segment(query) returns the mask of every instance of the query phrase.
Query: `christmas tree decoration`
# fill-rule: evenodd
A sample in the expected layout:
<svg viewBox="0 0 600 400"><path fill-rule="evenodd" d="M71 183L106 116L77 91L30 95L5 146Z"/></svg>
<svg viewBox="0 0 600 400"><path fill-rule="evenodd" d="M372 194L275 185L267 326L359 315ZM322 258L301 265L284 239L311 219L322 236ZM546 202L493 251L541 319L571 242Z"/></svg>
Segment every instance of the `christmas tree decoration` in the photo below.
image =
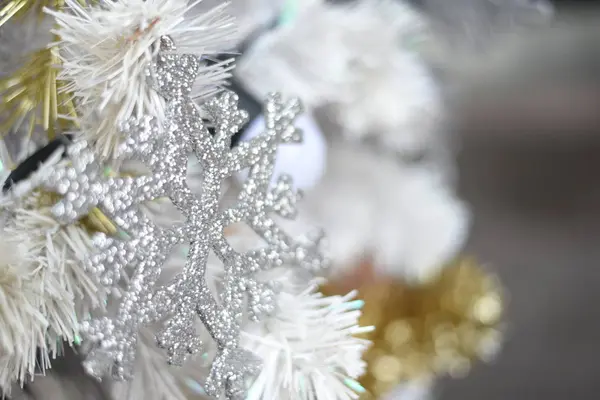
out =
<svg viewBox="0 0 600 400"><path fill-rule="evenodd" d="M326 298L315 292L314 276L325 272L330 262L321 252L321 231L297 235L288 233L301 196L288 176L274 177L278 146L302 142L302 132L293 125L302 108L297 100L285 102L277 95L268 96L260 129L232 148L232 139L247 122L247 113L237 108L237 96L229 92L216 97L220 84L228 75L228 62L209 61L212 51L224 52L234 30L222 6L189 17L189 4L176 0L103 2L90 6L67 0L62 10L45 10L56 23L57 40L39 54L52 55L55 71L45 81L52 94L68 100L74 129L67 136L54 118L68 113L43 95L45 104L54 104L46 134L53 128L56 138L29 158L12 163L12 153L3 147L4 183L1 200L2 234L18 251L2 260L0 295L5 300L0 308L1 392L7 394L13 381L28 386L36 374L44 373L63 346L77 346L88 374L106 381L112 398L145 399L187 399L193 396L235 399L247 398L247 393L279 393L283 398L356 399L363 390L356 381L365 368L360 356L369 343L352 335L371 329L356 326L360 311L347 296ZM262 355L281 355L276 339L288 340L291 376L276 368L280 362ZM223 189L242 175L241 191L224 204ZM244 224L258 241L248 239L230 227ZM34 89L46 72L25 82ZM241 241L252 245L243 251L236 247ZM262 336L275 345L263 349ZM293 317L294 309L305 317L296 321ZM26 100L17 97L14 107ZM37 115L33 107L27 115Z"/></svg>
<svg viewBox="0 0 600 400"><path fill-rule="evenodd" d="M99 342L99 346L91 352L86 365L91 374L102 377L108 372L121 379L130 377L136 349L135 334L141 324L148 324L157 319L158 308L167 307L164 312L177 312L167 321L165 330L158 336L161 345L167 349L171 363L181 364L189 353L197 352L201 343L194 333L193 316L198 313L219 347L207 384L207 391L215 397L224 389L230 399L242 393L244 382L236 381L236 376L254 372L253 358L238 349L236 336L239 329L243 293L248 289L254 318L264 309L270 309L270 304L261 304L274 294L268 287L242 275L261 267L258 253L252 258L234 254L225 242L218 228L234 218L246 217L251 209L237 209L221 215L215 212L221 187L215 185L228 171L222 167L240 168L244 153L219 158L219 151L229 134L243 118L229 98L224 97L210 105L221 136L220 143L205 139L193 143L187 135L202 129L201 121L193 104L178 95L189 95L185 88L195 77L200 64L192 57L163 58L164 77L158 82L167 97L173 96L170 111L173 119L166 138L160 141L159 127L147 119L134 126L126 149L132 154L144 157L156 175L129 180L109 180L104 183L96 181L99 168L94 164L91 153L72 153L76 162L75 169L60 170L50 181L58 183L67 177L70 171L76 171L75 180L60 188L63 196L69 193L69 187L80 190L73 195L82 199L79 203L59 203L55 210L56 216L67 220L77 218L82 209L74 204L99 203L98 193L103 195L102 203L112 220L119 221L121 226L138 237L141 242L133 248L130 241L120 242L106 238L102 247L110 253L99 254L95 265L109 286L117 282L126 266L135 260L131 281L140 283L132 286L126 294L116 320L101 318L85 324L83 328L90 340ZM139 202L157 197L164 192L186 215L188 224L163 233L132 207ZM191 241L190 257L183 273L167 288L154 295L153 288L167 253L182 240ZM208 250L213 246L226 264L226 282L230 285L222 306L217 304L202 280L203 268ZM198 156L214 169L206 172L205 178L213 178L214 183L205 182L202 200L189 197L189 190L178 176L185 178L188 151L193 147L197 146ZM116 264L107 262L111 251L124 251L124 257ZM277 139L275 121L283 116L272 114L271 141ZM193 215L202 215L207 219L198 227ZM269 108L274 112L283 106L272 103ZM278 132L290 134L288 126L282 126ZM177 129L177 125L188 126L189 131ZM266 174L260 168L254 168L255 174ZM247 282L242 285L233 285L234 281ZM74 147L75 151L84 152L84 148ZM94 194L86 188L97 187ZM246 193L249 202L253 193ZM155 304L154 296L162 301ZM195 275L200 282L191 281ZM258 145L265 145L265 137ZM209 228L206 232L196 230Z"/></svg>
<svg viewBox="0 0 600 400"><path fill-rule="evenodd" d="M40 42L28 62L0 80L0 114L6 139L0 149L4 187L1 197L0 264L0 392L7 394L12 383L28 386L36 374L45 373L64 345L76 347L88 376L101 380L109 398L139 400L205 399L272 400L429 399L434 379L443 375L461 376L478 359L488 360L498 348L501 336L502 292L496 279L471 260L450 261L460 253L468 232L470 212L455 192L443 85L427 63L428 51L438 44L426 15L402 1L362 0L357 2L258 0L234 3L243 22L240 34L220 1L153 0L43 1L10 0L0 12L0 22L6 30L19 16L34 21L42 9L53 30L36 36ZM31 136L38 132L42 148L28 160L12 151L15 131ZM349 283L343 279L364 259L370 260L359 279ZM302 98L309 111L302 118L299 100L283 101L273 90ZM322 226L328 234L329 256L322 253L323 233L305 227ZM240 66L232 76L234 51ZM324 273L332 274L330 284L320 278Z"/></svg>
<svg viewBox="0 0 600 400"><path fill-rule="evenodd" d="M155 364L144 328L156 329L157 345L166 351L168 363L179 365L199 352L208 352L214 355L202 386L209 396L243 399L254 377L260 370L260 357L249 350L256 348L247 340L242 346L240 339L248 319L277 337L289 333L282 322L291 306L307 307L306 320L296 321L295 328L308 332L316 325L332 333L318 338L329 341L329 352L309 337L299 339L294 359L301 359L301 353L315 347L329 355L325 364L315 358L312 369L296 371L292 386L277 385L272 389L293 395L298 390L307 390L305 396L340 396L345 399L357 398L360 387L351 383L362 373L360 356L367 343L352 338L352 334L363 331L355 326L359 313L343 305L347 298L317 299L314 288L298 297L287 294L276 274L264 276L268 270L286 268L312 274L324 272L329 263L320 251L320 233L293 238L280 229L271 214L287 219L295 218L298 193L292 189L290 178L283 176L273 184L272 178L277 146L302 140L301 132L292 125L301 108L297 101L284 102L275 94L265 104L265 132L231 149L231 138L248 116L238 108L236 95L226 93L203 103L204 119L192 98L193 82L203 70L203 62L193 55L176 53L172 37L161 37L161 50L151 65L150 81L159 94L165 98L165 119L145 116L122 123L122 141L116 154L120 165L127 160L140 160L147 166L151 173L126 175L107 170L93 146L75 136L75 142L67 146L65 159L61 150L51 155L52 163L39 167L44 179L28 179L28 189L50 194L49 219L59 227L70 226L84 220L96 210L115 228L95 233L90 241L93 248L77 261L93 282L99 283L101 293L109 293L117 309L104 313L95 310L78 325L86 355L85 368L93 377L126 380L142 376ZM234 250L224 235L226 226L243 222L262 238L263 246L244 252ZM185 217L168 227L159 226L144 211L144 203L167 197ZM221 183L245 168L251 169L235 204L220 210ZM159 284L161 273L170 253L180 244L189 244L188 257L178 273L164 285ZM186 184L189 153L195 153L203 172L202 190L197 194ZM170 376L153 374L154 384L163 388L176 385ZM322 394L316 378L324 375L337 386ZM139 382L123 389L130 398L140 398ZM24 191L14 184L8 186L7 196L11 198ZM222 267L208 272L211 251ZM314 380L312 388L300 389L296 383L301 379ZM271 370L270 382L280 381L280 371ZM339 353L339 360L334 358L345 339L349 350ZM144 365L136 370L140 356Z"/></svg>
<svg viewBox="0 0 600 400"><path fill-rule="evenodd" d="M119 121L151 115L163 121L166 112L164 101L148 84L144 73L159 51L161 38L168 35L177 42L180 50L201 57L209 57L219 50L227 48L235 32L234 20L223 12L226 4L222 4L206 12L193 14L192 10L201 0L189 4L183 0L125 0L121 1L103 0L92 6L81 6L77 0L65 0L66 7L64 11L48 10L48 14L56 20L57 27L54 31L60 39L54 44L60 48L59 54L63 64L59 78L67 82L65 90L72 93L77 102L80 120L84 127L81 133L104 159L114 158L119 144ZM192 92L194 98L208 97L217 92L219 87L228 76L228 68L224 68L228 61L219 64L203 66Z"/></svg>
<svg viewBox="0 0 600 400"><path fill-rule="evenodd" d="M429 281L419 284L410 283L402 280L385 281L374 277L372 269L366 264L359 279L365 283L359 286L358 297L365 302L360 324L376 326L376 330L361 336L373 342L363 357L368 364L367 373L358 381L376 398L384 397L394 389L415 382L427 382L440 375L464 376L476 360L490 361L499 349L502 335L503 292L497 279L473 260L464 258L451 263ZM334 294L356 286L356 282L340 280L321 288L325 294Z"/></svg>

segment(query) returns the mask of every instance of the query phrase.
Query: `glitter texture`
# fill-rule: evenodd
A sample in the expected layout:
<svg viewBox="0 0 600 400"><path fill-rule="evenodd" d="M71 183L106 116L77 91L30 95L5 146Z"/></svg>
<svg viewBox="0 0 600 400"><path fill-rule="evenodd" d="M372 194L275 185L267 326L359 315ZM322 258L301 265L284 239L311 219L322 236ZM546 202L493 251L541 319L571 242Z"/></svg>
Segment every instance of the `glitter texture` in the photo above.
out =
<svg viewBox="0 0 600 400"><path fill-rule="evenodd" d="M265 105L266 131L250 141L230 150L231 137L246 120L246 113L237 109L237 96L228 91L204 104L209 122L215 129L215 135L211 136L189 94L201 65L195 56L176 54L172 41L164 37L162 50L148 75L159 93L167 99L167 117L164 127L151 117L129 121L122 128L125 140L118 153L122 159L143 161L153 172L147 176L119 178L107 176L84 141L76 143L68 150L72 162L53 171L45 186L63 196L53 209L54 216L67 224L87 214L96 206L120 229L127 233L126 237L96 235L97 252L89 258L86 267L89 272L98 276L107 289L117 286L125 276L128 283L115 318L102 317L84 322L82 326L83 339L93 345L85 361L86 371L99 378L108 374L117 379L131 379L139 328L160 321L162 326L157 335L158 345L165 349L169 364L181 365L189 355L202 351L203 344L195 329L197 318L203 323L218 348L204 387L209 396L244 400L249 382L260 369L258 358L238 346L240 331L245 318L256 320L274 310L277 288L274 283L260 281L255 275L264 270L285 265L304 268L316 273L327 267L328 261L320 252L321 233L295 240L278 227L273 217L294 218L300 193L294 191L289 177L282 176L275 185L270 184L278 144L301 141L301 133L292 124L302 109L298 101L283 102L278 95L270 95ZM142 203L167 196L186 218L184 223L167 228L158 227L141 210ZM236 252L225 239L224 230L228 225L244 222L265 240L265 247L247 252ZM188 259L181 273L165 286L156 285L163 265L175 246L180 244L189 245ZM222 182L245 167L250 171L235 204L224 210L220 208ZM205 279L207 259L211 250L224 264L221 293L211 293ZM189 189L186 179L189 154L195 154L204 171L202 192L198 196Z"/></svg>

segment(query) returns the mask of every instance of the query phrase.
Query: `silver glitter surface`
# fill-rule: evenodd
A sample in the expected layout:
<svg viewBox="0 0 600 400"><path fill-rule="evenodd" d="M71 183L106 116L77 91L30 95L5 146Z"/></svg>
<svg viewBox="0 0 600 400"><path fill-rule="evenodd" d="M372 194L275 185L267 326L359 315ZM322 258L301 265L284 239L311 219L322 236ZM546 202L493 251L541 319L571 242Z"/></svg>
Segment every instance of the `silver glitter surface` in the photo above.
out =
<svg viewBox="0 0 600 400"><path fill-rule="evenodd" d="M96 236L97 252L88 259L87 268L108 289L122 283L124 275L129 279L116 316L93 319L82 324L83 338L94 345L85 362L88 373L100 378L108 374L117 379L130 379L134 363L138 330L144 325L160 322L164 325L157 335L158 346L165 348L169 364L181 365L189 355L199 352L203 345L194 327L198 317L216 343L217 353L205 384L206 393L217 398L223 394L229 399L245 399L248 383L261 367L257 357L239 347L239 336L245 316L255 321L274 310L277 284L256 279L257 272L286 264L318 272L329 264L320 251L321 233L302 239L292 238L277 225L273 217L294 218L301 194L294 191L290 177L281 176L275 185L270 184L278 145L301 141L301 132L292 125L302 109L298 101L283 102L278 95L271 95L264 106L266 126L265 133L230 150L231 138L247 120L247 114L237 108L237 95L226 92L205 104L211 126L215 128L214 136L209 133L196 105L188 96L200 65L196 57L175 54L173 44L166 38L162 46L169 52L162 52L149 75L160 94L167 99L167 118L163 126L150 117L123 124L124 141L120 152L122 159L142 160L152 171L151 175L132 178L116 178L105 175L101 166L82 141L69 149L70 165L58 167L47 182L47 188L64 196L52 211L59 220L69 223L87 214L91 208L98 207L126 234L118 237ZM142 203L167 196L186 218L184 223L167 229L159 228L141 210ZM224 237L224 227L239 222L245 223L264 239L266 247L248 252L236 252ZM156 285L164 264L175 245L189 243L188 259L181 273L165 286ZM222 182L246 167L250 171L236 203L224 211L220 206ZM207 259L211 250L222 262L224 267L221 293L211 293L205 279ZM189 154L194 154L202 164L204 173L201 194L195 194L189 189L186 178Z"/></svg>

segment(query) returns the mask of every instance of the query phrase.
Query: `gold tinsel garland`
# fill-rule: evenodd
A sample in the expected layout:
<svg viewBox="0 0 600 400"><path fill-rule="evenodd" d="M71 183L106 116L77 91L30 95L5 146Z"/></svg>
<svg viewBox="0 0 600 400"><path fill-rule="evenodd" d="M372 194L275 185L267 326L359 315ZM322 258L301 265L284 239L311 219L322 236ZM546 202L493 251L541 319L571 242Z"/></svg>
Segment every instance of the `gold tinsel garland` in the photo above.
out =
<svg viewBox="0 0 600 400"><path fill-rule="evenodd" d="M33 52L20 68L15 71L0 78L0 117L3 121L0 125L0 135L5 135L19 129L24 126L27 135L31 136L36 127L41 127L45 133L48 139L54 139L57 133L62 132L76 125L76 111L71 93L66 92L64 82L56 80L60 67L60 60L56 46L49 45L49 47ZM31 23L24 18L32 15L41 21L45 16L44 8L59 10L64 7L64 0L9 0L0 10L0 28L11 19L21 19L20 24ZM82 6L87 3L82 0Z"/></svg>
<svg viewBox="0 0 600 400"><path fill-rule="evenodd" d="M360 297L365 303L362 316L359 322L361 326L376 326L375 331L364 336L374 343L364 356L368 366L367 373L359 380L373 398L378 398L401 383L442 375L461 376L467 373L474 360L488 360L499 346L501 337L500 321L503 310L502 292L499 282L472 259L460 259L443 269L440 274L427 283L414 285L399 280L373 281L358 288ZM326 295L337 294L344 290L334 282L321 289Z"/></svg>
<svg viewBox="0 0 600 400"><path fill-rule="evenodd" d="M75 125L76 117L75 107L71 95L63 90L64 83L56 80L60 63L56 48L46 48L33 53L28 61L13 74L0 79L0 115L3 119L0 130L4 135L25 125L28 137L32 134L36 126L40 126L46 133L48 139L54 139L58 132L63 132Z"/></svg>

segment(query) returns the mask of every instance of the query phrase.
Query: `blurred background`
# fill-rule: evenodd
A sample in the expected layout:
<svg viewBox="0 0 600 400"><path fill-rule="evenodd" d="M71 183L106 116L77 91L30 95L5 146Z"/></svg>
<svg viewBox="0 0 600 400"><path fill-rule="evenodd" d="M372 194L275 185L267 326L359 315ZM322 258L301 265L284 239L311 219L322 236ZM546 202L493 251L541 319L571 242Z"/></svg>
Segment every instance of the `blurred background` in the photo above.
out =
<svg viewBox="0 0 600 400"><path fill-rule="evenodd" d="M512 93L502 100L493 90L481 96L493 99L489 107L469 109L459 125L459 135L462 145L458 158L461 195L471 204L474 217L468 249L495 266L509 292L507 309L508 333L504 348L493 365L476 368L466 380L445 380L440 390L443 399L565 399L595 399L600 388L598 373L600 350L597 339L600 335L599 312L596 306L600 256L597 238L600 233L600 179L596 173L600 166L600 120L598 112L600 104L600 55L597 51L597 1L556 1L557 20L567 20L573 34L566 43L547 39L545 51L535 46L512 63L506 84L518 86L524 81L537 82L530 86L513 87ZM531 71L525 72L530 62L536 64Z"/></svg>

